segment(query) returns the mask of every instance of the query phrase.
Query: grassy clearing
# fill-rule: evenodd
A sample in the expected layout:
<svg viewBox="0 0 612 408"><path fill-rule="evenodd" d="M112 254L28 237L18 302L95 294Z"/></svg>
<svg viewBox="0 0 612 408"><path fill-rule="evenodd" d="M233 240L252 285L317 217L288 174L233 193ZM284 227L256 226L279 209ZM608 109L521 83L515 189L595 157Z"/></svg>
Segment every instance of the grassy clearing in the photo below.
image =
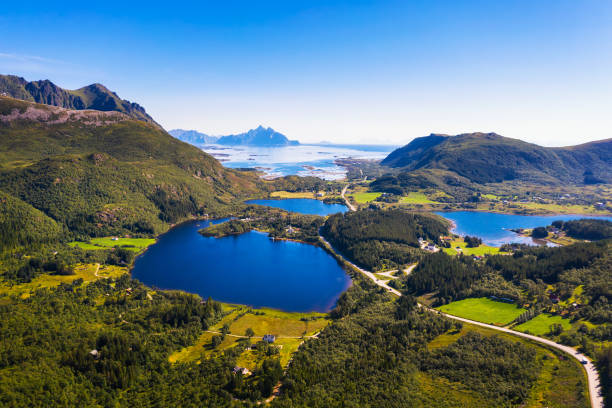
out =
<svg viewBox="0 0 612 408"><path fill-rule="evenodd" d="M39 289L57 286L62 283L71 283L77 279L82 279L86 283L104 278L114 278L119 277L124 274L128 273L127 268L117 266L103 265L98 268L98 264L78 264L74 266L75 275L57 275L43 274L38 276L28 283L10 285L6 284L0 285L0 296L5 295L16 295L24 297L28 297L30 294Z"/></svg>
<svg viewBox="0 0 612 408"><path fill-rule="evenodd" d="M402 204L440 204L436 202L429 199L424 193L420 192L411 192L406 196L401 197L399 203Z"/></svg>
<svg viewBox="0 0 612 408"><path fill-rule="evenodd" d="M512 328L515 330L523 332L527 332L534 335L541 336L549 333L551 324L561 324L564 331L571 329L572 326L569 319L565 319L559 316L542 313L530 320Z"/></svg>
<svg viewBox="0 0 612 408"><path fill-rule="evenodd" d="M506 325L515 319L527 309L519 308L514 304L495 301L487 298L469 298L438 307L437 309L449 314L477 321L501 326Z"/></svg>
<svg viewBox="0 0 612 408"><path fill-rule="evenodd" d="M482 194L481 196L486 199L493 200L499 200L499 196L492 194Z"/></svg>
<svg viewBox="0 0 612 408"><path fill-rule="evenodd" d="M351 195L352 199L356 202L360 204L368 203L373 201L380 196L381 196L382 193L378 192L356 192Z"/></svg>
<svg viewBox="0 0 612 408"><path fill-rule="evenodd" d="M497 336L510 341L519 342L534 348L537 353L537 358L541 367L539 375L531 390L529 397L523 406L528 408L543 407L557 408L566 407L580 407L585 408L589 407L588 392L585 372L578 362L565 354L519 337L474 325L464 323L461 331L452 330L432 340L428 345L429 349L444 347L453 343L470 331L475 331L486 336ZM449 383L448 390L460 390L460 384ZM462 406L479 406L474 401ZM467 394L463 394L465 398L469 398Z"/></svg>
<svg viewBox="0 0 612 408"><path fill-rule="evenodd" d="M139 252L145 249L149 246L155 243L155 239L139 238L124 238L104 237L102 238L93 238L88 242L75 241L68 243L69 246L81 248L85 250L105 250L117 246L126 248L135 252Z"/></svg>
<svg viewBox="0 0 612 408"><path fill-rule="evenodd" d="M475 248L468 248L463 238L451 241L451 248L444 248L443 251L450 255L456 255L462 253L466 255L470 255L483 256L487 254L495 254L500 253L499 247L493 247L486 245L482 244ZM460 247L461 251L457 251L456 247Z"/></svg>
<svg viewBox="0 0 612 408"><path fill-rule="evenodd" d="M219 323L208 330L215 332L220 331L224 324L229 324L231 335L244 336L247 328L251 328L254 332L252 343L260 340L264 334L274 334L277 338L274 344L281 347L280 352L281 363L284 367L304 339L302 337L312 336L329 324L325 313L294 313L265 308L261 309L255 309L248 313L250 309L246 306L224 305L224 308L228 313ZM228 335L216 349L211 348L211 340L215 333L205 332L199 338L194 345L185 348L170 355L169 361L173 363L177 362L198 361L234 346L240 338ZM258 363L256 352L246 350L237 361L239 365L252 369L256 368Z"/></svg>
<svg viewBox="0 0 612 408"><path fill-rule="evenodd" d="M607 212L603 210L597 210L594 206L590 205L576 205L544 203L528 202L526 203L511 203L526 209L535 210L559 214L607 214Z"/></svg>
<svg viewBox="0 0 612 408"><path fill-rule="evenodd" d="M317 198L313 192L296 192L280 191L277 191L270 193L270 196L274 198L288 199L291 198Z"/></svg>

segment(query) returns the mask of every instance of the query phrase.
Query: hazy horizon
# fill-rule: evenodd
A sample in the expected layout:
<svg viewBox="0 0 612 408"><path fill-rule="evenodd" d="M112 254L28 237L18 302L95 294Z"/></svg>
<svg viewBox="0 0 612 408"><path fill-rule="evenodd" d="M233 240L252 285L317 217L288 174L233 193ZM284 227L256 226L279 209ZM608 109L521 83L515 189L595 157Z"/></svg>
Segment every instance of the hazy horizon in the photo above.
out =
<svg viewBox="0 0 612 408"><path fill-rule="evenodd" d="M48 79L61 86L72 90L98 81L123 98L140 104L166 129L193 129L212 135L240 133L262 124L303 143L319 142L402 145L417 137L435 133L453 134L488 131L546 146L568 146L611 137L612 78L612 3L597 1L520 1L509 3L457 2L339 1L325 2L205 3L181 7L153 7L147 3L106 2L102 5L68 1L60 6L40 1L4 4L0 25L0 73L18 75L30 80Z"/></svg>

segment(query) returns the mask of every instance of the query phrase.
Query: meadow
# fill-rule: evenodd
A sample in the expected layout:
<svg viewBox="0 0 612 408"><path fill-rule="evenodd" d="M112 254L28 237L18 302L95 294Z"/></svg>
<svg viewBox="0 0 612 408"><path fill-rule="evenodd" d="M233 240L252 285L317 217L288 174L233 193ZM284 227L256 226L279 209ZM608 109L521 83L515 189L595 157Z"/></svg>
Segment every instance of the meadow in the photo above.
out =
<svg viewBox="0 0 612 408"><path fill-rule="evenodd" d="M487 254L495 254L500 253L499 247L494 247L482 244L477 247L472 248L468 248L463 238L459 238L451 241L451 247L442 249L448 254L451 255L456 255L460 253L467 255L483 256ZM462 251L457 251L456 247L460 247Z"/></svg>
<svg viewBox="0 0 612 408"><path fill-rule="evenodd" d="M553 315L546 313L542 313L530 320L512 328L515 330L539 336L543 336L550 332L550 326L553 324L561 324L563 331L570 330L572 326L569 320L557 315Z"/></svg>
<svg viewBox="0 0 612 408"><path fill-rule="evenodd" d="M246 306L224 304L223 307L226 314L222 320L200 336L194 345L182 349L170 355L169 359L170 363L199 361L222 352L227 349L233 347L242 338L246 337L246 329L251 328L254 334L250 341L255 344L266 334L272 334L276 336L274 345L279 346L280 360L283 367L287 365L292 355L305 339L319 332L330 323L326 314L314 312L310 313L285 312L269 308L253 309ZM257 353L251 350L247 350L238 357L238 365L254 370L260 363ZM217 347L213 348L211 344L213 336L219 335L225 324L229 325L229 332Z"/></svg>
<svg viewBox="0 0 612 408"><path fill-rule="evenodd" d="M363 204L371 202L375 200L380 196L383 194L379 192L356 192L350 196L353 200L359 204Z"/></svg>
<svg viewBox="0 0 612 408"><path fill-rule="evenodd" d="M440 204L430 199L422 192L409 192L407 195L400 198L400 204Z"/></svg>
<svg viewBox="0 0 612 408"><path fill-rule="evenodd" d="M25 298L29 296L38 289L55 287L62 283L69 284L78 279L82 279L85 284L99 279L108 278L117 278L124 274L128 273L128 268L111 265L87 264L80 263L73 266L74 275L64 275L42 274L34 278L31 282L18 284L3 283L0 287L0 296L5 295L17 295Z"/></svg>
<svg viewBox="0 0 612 408"><path fill-rule="evenodd" d="M85 250L104 250L118 246L135 252L139 252L145 249L149 246L155 243L155 239L143 238L125 238L104 237L100 238L93 238L88 242L74 241L67 244L73 247L78 247Z"/></svg>
<svg viewBox="0 0 612 408"><path fill-rule="evenodd" d="M527 310L519 307L514 304L496 301L486 298L469 298L453 302L436 308L445 313L472 320L500 326L507 325Z"/></svg>

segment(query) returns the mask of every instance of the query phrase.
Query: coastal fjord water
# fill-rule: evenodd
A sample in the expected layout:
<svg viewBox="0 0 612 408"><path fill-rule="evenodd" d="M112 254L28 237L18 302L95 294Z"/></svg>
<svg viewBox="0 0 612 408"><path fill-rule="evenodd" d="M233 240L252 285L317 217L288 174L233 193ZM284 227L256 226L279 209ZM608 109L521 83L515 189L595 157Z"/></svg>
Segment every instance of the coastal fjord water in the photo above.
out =
<svg viewBox="0 0 612 408"><path fill-rule="evenodd" d="M328 204L316 199L299 199L262 199L250 200L245 203L250 204L254 204L283 209L287 211L299 213L324 216L341 212L345 213L348 209L344 204Z"/></svg>
<svg viewBox="0 0 612 408"><path fill-rule="evenodd" d="M205 298L210 297L218 301L250 305L254 307L268 307L297 312L315 311L324 312L332 310L339 296L351 285L351 279L331 256L319 247L290 241L272 241L267 234L254 231L236 236L220 238L204 237L197 231L209 225L209 221L190 221L179 225L159 237L158 241L136 260L132 273L133 277L148 285L165 289L176 289L198 294Z"/></svg>
<svg viewBox="0 0 612 408"><path fill-rule="evenodd" d="M561 220L565 221L584 218L591 218L612 220L612 217L603 216L573 215L553 215L539 216L506 214L486 212L468 211L457 211L453 212L437 212L435 213L453 222L455 226L452 232L461 235L479 236L485 244L493 246L500 246L507 243L519 243L534 244L533 240L529 237L523 237L509 230L511 229L526 228L534 228L540 226L547 226L556 220Z"/></svg>
<svg viewBox="0 0 612 408"><path fill-rule="evenodd" d="M236 168L255 168L263 172L267 178L274 178L288 175L313 176L328 180L336 180L343 179L346 175L346 169L336 164L336 159L344 158L365 159L374 159L379 160L385 158L397 146L371 145L365 145L302 144L294 146L264 147L248 146L201 145L202 149L222 162L225 167Z"/></svg>

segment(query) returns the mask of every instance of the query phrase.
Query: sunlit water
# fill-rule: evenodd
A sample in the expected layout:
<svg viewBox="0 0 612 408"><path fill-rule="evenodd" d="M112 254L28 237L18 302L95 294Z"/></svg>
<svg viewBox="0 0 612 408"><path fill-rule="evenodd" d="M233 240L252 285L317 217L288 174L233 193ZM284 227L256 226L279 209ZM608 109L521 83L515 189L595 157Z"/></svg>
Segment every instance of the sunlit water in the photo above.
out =
<svg viewBox="0 0 612 408"><path fill-rule="evenodd" d="M335 160L341 158L370 159L383 159L395 148L394 146L330 145L304 145L280 147L223 146L216 145L206 145L201 148L222 162L224 166L232 168L255 168L265 173L267 178L290 175L313 176L328 180L335 180L344 178L347 170L335 164Z"/></svg>
<svg viewBox="0 0 612 408"><path fill-rule="evenodd" d="M211 297L218 301L250 305L254 307L270 307L290 311L328 311L332 309L341 293L350 286L351 280L335 260L321 248L311 245L287 241L272 241L267 234L254 231L236 236L217 238L203 236L197 231L209 225L207 221L191 221L177 226L159 237L158 241L136 260L132 275L147 285L164 289L177 289L199 294L204 298Z"/></svg>
<svg viewBox="0 0 612 408"><path fill-rule="evenodd" d="M283 209L292 212L324 216L341 212L342 213L346 212L348 209L344 204L327 204L319 200L311 199L282 199L278 200L268 199L257 199L247 201L248 204L255 204L277 208Z"/></svg>
<svg viewBox="0 0 612 408"><path fill-rule="evenodd" d="M520 236L509 229L527 228L534 228L540 226L547 226L556 220L561 220L565 221L586 218L595 218L612 220L612 217L598 217L582 215L570 215L532 216L471 211L458 211L454 212L437 212L437 214L454 222L455 226L452 232L461 235L465 235L476 236L482 238L484 244L492 246L500 246L507 243L517 243L534 244L533 238Z"/></svg>

